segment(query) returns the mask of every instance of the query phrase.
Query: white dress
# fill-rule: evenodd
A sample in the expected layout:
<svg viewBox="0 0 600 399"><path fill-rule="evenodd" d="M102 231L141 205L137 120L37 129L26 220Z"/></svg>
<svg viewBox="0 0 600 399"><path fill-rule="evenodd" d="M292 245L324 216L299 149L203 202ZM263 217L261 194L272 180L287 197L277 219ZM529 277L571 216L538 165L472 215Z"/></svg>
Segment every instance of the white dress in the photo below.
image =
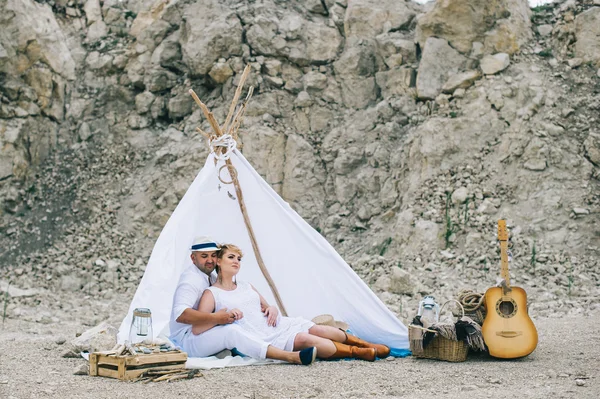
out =
<svg viewBox="0 0 600 399"><path fill-rule="evenodd" d="M236 289L231 291L224 290L213 286L208 288L212 292L215 299L215 311L225 308L229 310L237 308L243 312L243 319L234 321L234 324L238 324L242 329L273 346L286 351L292 351L296 335L301 332L307 332L315 323L299 317L292 318L279 316L275 327L268 326L267 321L267 317L261 312L260 298L258 294L249 283L238 281Z"/></svg>

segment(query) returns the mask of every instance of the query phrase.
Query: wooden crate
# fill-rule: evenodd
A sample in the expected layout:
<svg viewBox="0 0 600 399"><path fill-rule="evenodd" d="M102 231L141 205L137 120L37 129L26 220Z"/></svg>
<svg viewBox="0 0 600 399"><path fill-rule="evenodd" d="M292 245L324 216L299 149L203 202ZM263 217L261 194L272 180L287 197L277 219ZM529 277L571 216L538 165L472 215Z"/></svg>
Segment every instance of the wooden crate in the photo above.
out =
<svg viewBox="0 0 600 399"><path fill-rule="evenodd" d="M91 353L89 357L89 376L101 376L120 379L118 380L130 380L138 377L146 371L151 370L156 370L183 369L187 360L187 353L179 351L174 352L168 352L148 354L128 355L117 356L113 354L108 354L101 352Z"/></svg>

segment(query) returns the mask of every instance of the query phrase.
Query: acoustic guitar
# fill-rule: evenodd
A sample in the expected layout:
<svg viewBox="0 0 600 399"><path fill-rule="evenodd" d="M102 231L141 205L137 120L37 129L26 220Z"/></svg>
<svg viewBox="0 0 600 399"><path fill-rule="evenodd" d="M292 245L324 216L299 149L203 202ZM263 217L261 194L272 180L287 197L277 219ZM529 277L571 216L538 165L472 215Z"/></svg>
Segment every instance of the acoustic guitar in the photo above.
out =
<svg viewBox="0 0 600 399"><path fill-rule="evenodd" d="M508 234L505 220L498 220L498 238L500 242L501 254L501 277L503 278L502 287L492 287L485 292L484 303L487 313L482 328L483 337L491 356L499 358L509 359L527 356L536 348L538 340L537 330L528 314L527 305L527 293L520 287L511 287L508 260Z"/></svg>

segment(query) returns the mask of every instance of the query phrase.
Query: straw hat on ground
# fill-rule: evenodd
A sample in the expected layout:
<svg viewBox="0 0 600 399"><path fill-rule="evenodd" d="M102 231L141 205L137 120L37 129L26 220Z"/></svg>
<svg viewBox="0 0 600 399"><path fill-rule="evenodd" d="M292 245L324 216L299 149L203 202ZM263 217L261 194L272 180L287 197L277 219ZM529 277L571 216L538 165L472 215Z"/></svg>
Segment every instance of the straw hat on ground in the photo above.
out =
<svg viewBox="0 0 600 399"><path fill-rule="evenodd" d="M346 323L342 321L336 321L332 315L328 314L324 314L314 317L312 320L315 324L320 325L325 325L330 326L341 329L345 331L349 329L349 325Z"/></svg>

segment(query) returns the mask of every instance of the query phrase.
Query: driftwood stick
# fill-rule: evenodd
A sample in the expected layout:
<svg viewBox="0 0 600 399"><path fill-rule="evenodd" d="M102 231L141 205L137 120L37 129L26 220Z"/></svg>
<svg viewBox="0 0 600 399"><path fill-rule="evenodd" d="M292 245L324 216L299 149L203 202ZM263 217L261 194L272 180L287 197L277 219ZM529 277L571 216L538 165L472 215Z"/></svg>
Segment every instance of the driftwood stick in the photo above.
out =
<svg viewBox="0 0 600 399"><path fill-rule="evenodd" d="M249 101L252 96L254 87L251 86L245 100L240 108L236 114L234 118L230 129L230 133L235 140L238 141L238 130L241 123L247 107Z"/></svg>
<svg viewBox="0 0 600 399"><path fill-rule="evenodd" d="M129 351L129 353L135 356L138 354L134 347L128 342L126 342L125 345L127 351Z"/></svg>
<svg viewBox="0 0 600 399"><path fill-rule="evenodd" d="M222 129L225 133L233 115L244 85L247 78L251 70L251 66L247 65L244 70L241 76L240 81L237 88L231 103L228 114Z"/></svg>
<svg viewBox="0 0 600 399"><path fill-rule="evenodd" d="M196 377L202 377L203 375L204 374L200 373L198 369L193 369L189 371L181 374L174 375L167 379L167 382L169 382L181 379L192 379Z"/></svg>
<svg viewBox="0 0 600 399"><path fill-rule="evenodd" d="M243 218L253 249L258 266L266 280L276 301L280 311L283 316L288 316L287 312L282 301L276 286L269 273L264 263L250 220L244 200L243 195L239 181L237 177L237 172L230 158L225 161L234 186L237 198Z"/></svg>
<svg viewBox="0 0 600 399"><path fill-rule="evenodd" d="M185 370L187 370L184 368L179 368L181 369L165 370L151 370L147 371L147 375L151 375L160 376L168 374L180 373Z"/></svg>
<svg viewBox="0 0 600 399"><path fill-rule="evenodd" d="M215 118L212 112L210 112L206 105L203 103L192 89L188 91L195 101L202 110L210 124L216 135L219 136L222 134L218 123Z"/></svg>
<svg viewBox="0 0 600 399"><path fill-rule="evenodd" d="M153 379L152 381L154 382L158 382L170 379L171 378L174 376L182 375L187 376L187 372L184 372L186 373L170 374L163 375Z"/></svg>
<svg viewBox="0 0 600 399"><path fill-rule="evenodd" d="M124 344L120 344L115 350L115 354L116 356L120 356L124 351L126 348Z"/></svg>
<svg viewBox="0 0 600 399"><path fill-rule="evenodd" d="M196 130L208 139L210 139L210 135L206 132L201 129L202 128L196 127Z"/></svg>

